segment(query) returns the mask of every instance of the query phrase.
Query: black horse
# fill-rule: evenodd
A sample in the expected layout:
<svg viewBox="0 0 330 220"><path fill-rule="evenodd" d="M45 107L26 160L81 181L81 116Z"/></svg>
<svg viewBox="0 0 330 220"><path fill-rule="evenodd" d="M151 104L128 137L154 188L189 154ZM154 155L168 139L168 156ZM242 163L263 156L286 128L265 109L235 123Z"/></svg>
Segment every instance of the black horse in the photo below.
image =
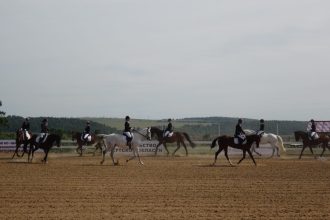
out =
<svg viewBox="0 0 330 220"><path fill-rule="evenodd" d="M324 134L320 134L318 139L314 140L310 140L308 136L308 133L303 131L295 131L294 133L296 142L297 141L301 140L299 139L301 138L303 142L303 147L299 157L300 160L303 152L307 146L310 150L313 155L314 155L312 148L313 147L315 147L322 144L323 150L321 154L320 157L322 157L325 151L325 148L328 148L330 151L330 146L329 148L328 143L330 140L329 136L328 136Z"/></svg>
<svg viewBox="0 0 330 220"><path fill-rule="evenodd" d="M168 156L169 154L169 152L167 148L166 143L172 143L176 142L177 143L177 147L175 151L174 151L172 155L174 156L177 151L181 147L181 143L184 147L186 152L186 156L188 156L188 153L186 145L184 141L186 139L190 144L193 149L195 146L195 145L191 140L188 134L184 132L174 132L172 136L170 137L163 137L164 131L156 127L151 127L150 132L151 130L151 135L152 137L156 136L156 137L159 142L156 147L155 154L156 156L157 154L158 148L162 143L167 153Z"/></svg>
<svg viewBox="0 0 330 220"><path fill-rule="evenodd" d="M43 143L38 143L37 140L38 135L33 135L31 139L30 147L29 151L28 162L32 162L34 154L35 151L40 148L44 150L45 156L42 162L46 163L49 151L53 146L54 143L56 143L57 147L60 147L61 142L61 138L59 135L55 134L49 134L46 139ZM32 152L32 156L30 161L30 156Z"/></svg>
<svg viewBox="0 0 330 220"><path fill-rule="evenodd" d="M217 141L219 148L217 152L215 154L215 159L213 165L215 165L218 155L222 150L224 150L226 158L231 165L233 165L228 157L228 146L238 149L241 149L243 152L243 157L239 160L238 164L243 160L245 159L246 153L247 151L252 161L253 159L254 164L257 165L250 150L253 143L256 142L256 145L258 149L260 141L260 136L255 134L254 135L250 135L246 136L246 143L244 144L235 144L234 139L234 137L226 136L227 135L220 136L214 139L211 145L211 148L215 148L216 144Z"/></svg>

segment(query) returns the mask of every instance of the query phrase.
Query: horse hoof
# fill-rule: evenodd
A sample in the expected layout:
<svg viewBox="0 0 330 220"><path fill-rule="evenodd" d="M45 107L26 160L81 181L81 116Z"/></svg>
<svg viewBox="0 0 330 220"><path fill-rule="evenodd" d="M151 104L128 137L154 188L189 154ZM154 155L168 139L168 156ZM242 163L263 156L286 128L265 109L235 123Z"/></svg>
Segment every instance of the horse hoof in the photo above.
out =
<svg viewBox="0 0 330 220"><path fill-rule="evenodd" d="M104 161L101 161L100 164L103 165Z"/></svg>
<svg viewBox="0 0 330 220"><path fill-rule="evenodd" d="M141 162L141 165L145 165L144 164L141 160L140 164Z"/></svg>

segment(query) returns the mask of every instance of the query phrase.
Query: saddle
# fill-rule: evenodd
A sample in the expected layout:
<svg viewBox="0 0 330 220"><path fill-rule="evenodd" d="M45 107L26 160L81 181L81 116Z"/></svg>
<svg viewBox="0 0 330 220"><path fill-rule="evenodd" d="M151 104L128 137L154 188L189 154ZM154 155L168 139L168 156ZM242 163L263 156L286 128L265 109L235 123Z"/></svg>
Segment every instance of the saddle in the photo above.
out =
<svg viewBox="0 0 330 220"><path fill-rule="evenodd" d="M91 135L89 134L82 134L81 136L81 140L84 141L91 142Z"/></svg>
<svg viewBox="0 0 330 220"><path fill-rule="evenodd" d="M247 142L246 138L242 143L240 143L240 139L235 137L234 139L234 143L237 144L246 144Z"/></svg>
<svg viewBox="0 0 330 220"><path fill-rule="evenodd" d="M48 133L42 133L38 135L36 139L36 142L39 143L44 143L46 140L48 136ZM40 142L40 141L43 136L42 142Z"/></svg>

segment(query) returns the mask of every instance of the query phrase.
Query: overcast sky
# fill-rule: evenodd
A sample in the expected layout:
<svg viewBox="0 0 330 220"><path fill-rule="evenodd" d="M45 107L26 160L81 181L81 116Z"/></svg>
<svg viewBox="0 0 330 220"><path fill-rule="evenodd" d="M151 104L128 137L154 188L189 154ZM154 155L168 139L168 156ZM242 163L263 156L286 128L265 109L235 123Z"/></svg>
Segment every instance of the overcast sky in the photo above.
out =
<svg viewBox="0 0 330 220"><path fill-rule="evenodd" d="M293 120L330 120L330 0L278 0L274 1L256 0L106 0L46 0L1 0L0 5L0 98L3 104L0 110L6 111L7 115L36 116L60 116L69 117L94 116L143 118L150 119L215 116Z"/></svg>

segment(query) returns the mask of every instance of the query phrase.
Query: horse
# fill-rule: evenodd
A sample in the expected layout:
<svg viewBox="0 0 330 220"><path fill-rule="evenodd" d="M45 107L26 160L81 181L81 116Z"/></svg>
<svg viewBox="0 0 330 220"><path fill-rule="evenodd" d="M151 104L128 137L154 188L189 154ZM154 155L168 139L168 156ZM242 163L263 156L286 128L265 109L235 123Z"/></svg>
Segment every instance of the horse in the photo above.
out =
<svg viewBox="0 0 330 220"><path fill-rule="evenodd" d="M164 134L163 130L160 129L156 127L151 127L151 135L153 138L156 134L156 137L159 142L156 147L155 154L156 156L157 154L158 148L162 143L167 153L168 156L169 154L169 152L167 148L166 143L172 143L176 142L177 143L177 147L175 151L174 151L172 155L174 156L181 146L181 144L184 146L186 154L187 157L188 155L188 153L186 145L184 141L185 139L189 142L191 147L193 148L195 147L195 143L192 142L188 134L184 132L173 132L173 135L170 137L164 137L163 134Z"/></svg>
<svg viewBox="0 0 330 220"><path fill-rule="evenodd" d="M276 149L277 155L279 158L280 156L280 151L281 153L286 152L286 151L285 147L284 147L282 138L278 135L277 135L270 133L265 133L261 136L260 143L261 144L270 144L272 148L273 151L271 156L268 158L272 158L274 155ZM246 134L247 135L256 134L256 131L251 130L247 129L243 129ZM257 155L261 156L261 154L255 150L255 145L252 145L251 152L255 152Z"/></svg>
<svg viewBox="0 0 330 220"><path fill-rule="evenodd" d="M126 136L125 136L121 134L110 134L108 135L102 135L104 146L105 146L103 152L102 150L102 155L103 157L101 162L99 163L103 164L105 160L105 155L109 150L112 159L113 165L118 165L119 161L115 162L113 155L116 147L123 148L128 148L127 143ZM133 133L133 138L131 142L131 147L133 154L134 155L125 161L127 162L133 159L137 156L139 160L140 164L144 164L141 159L139 155L139 147L142 141L146 139L151 141L150 128L146 128L142 129L136 130L135 129L131 132Z"/></svg>
<svg viewBox="0 0 330 220"><path fill-rule="evenodd" d="M212 165L214 166L216 162L219 153L223 150L224 150L226 157L231 166L232 165L233 165L228 157L228 146L233 147L231 148L241 149L243 152L243 157L239 160L238 165L244 158L245 160L246 153L247 151L252 161L253 159L254 164L257 165L250 150L253 143L256 142L257 148L259 147L260 140L260 136L255 134L251 135L246 136L246 143L244 144L236 144L234 141L234 137L224 135L218 137L213 140L211 145L211 149L215 147L217 142L219 147L218 151L215 154L215 159L213 164Z"/></svg>
<svg viewBox="0 0 330 220"><path fill-rule="evenodd" d="M47 163L47 159L49 150L52 148L54 143L56 143L57 147L60 147L61 142L61 138L59 135L55 134L49 134L46 138L46 140L42 143L38 143L37 140L38 135L33 135L31 139L29 153L28 158L28 162L32 162L34 156L34 152L38 149L40 148L44 150L45 156L43 160L42 161L43 163ZM30 157L31 153L32 155L31 160Z"/></svg>
<svg viewBox="0 0 330 220"><path fill-rule="evenodd" d="M31 140L32 134L29 130L28 133L30 137L29 139L26 139L24 135L24 131L21 129L17 129L16 132L16 139L15 137L16 144L16 148L14 153L12 157L12 159L17 155L19 157L23 157L26 152L27 154L27 147ZM20 148L23 143L23 151L21 155L19 153L19 148Z"/></svg>
<svg viewBox="0 0 330 220"><path fill-rule="evenodd" d="M324 134L320 134L318 139L314 140L310 140L308 136L308 133L303 131L296 131L294 132L295 138L295 140L298 141L302 138L303 144L302 150L300 154L299 159L301 159L303 151L304 151L306 147L309 147L310 150L315 159L316 157L313 152L312 147L315 147L321 144L322 144L323 150L320 156L321 157L323 156L326 146L330 151L330 146L329 148L328 143L330 140L329 136L328 136Z"/></svg>
<svg viewBox="0 0 330 220"><path fill-rule="evenodd" d="M102 138L97 138L99 137L94 134L91 134L91 140L86 143L85 141L81 140L82 133L80 132L72 132L72 141L76 140L76 142L78 146L76 149L76 152L80 155L78 156L82 156L83 152L83 145L92 145L96 143L95 147L96 147L95 151L94 152L94 156L96 151L96 150L100 148L100 145L99 140L103 141L102 140Z"/></svg>

